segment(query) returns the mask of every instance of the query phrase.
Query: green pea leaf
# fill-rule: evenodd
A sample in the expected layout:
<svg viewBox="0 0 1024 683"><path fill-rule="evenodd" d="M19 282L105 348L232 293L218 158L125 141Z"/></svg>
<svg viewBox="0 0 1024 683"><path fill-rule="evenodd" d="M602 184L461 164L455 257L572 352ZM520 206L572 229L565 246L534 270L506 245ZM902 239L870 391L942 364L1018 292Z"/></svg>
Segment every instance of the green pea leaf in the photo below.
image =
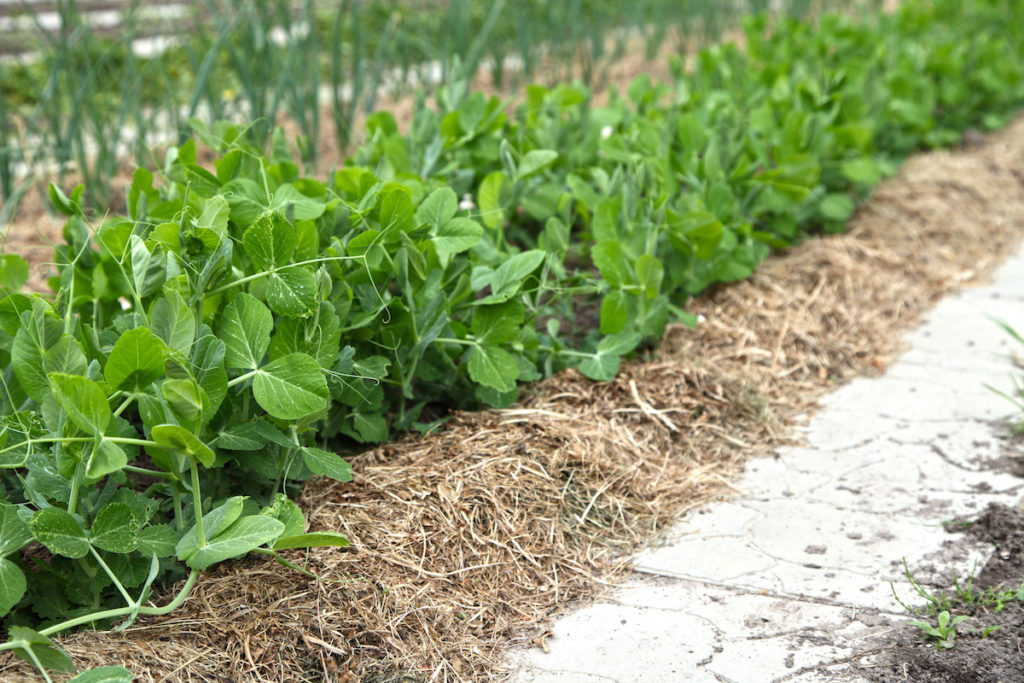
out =
<svg viewBox="0 0 1024 683"><path fill-rule="evenodd" d="M280 550L300 548L323 547L348 547L350 544L347 538L338 532L321 531L292 536L282 537L277 540L273 546L273 550Z"/></svg>
<svg viewBox="0 0 1024 683"><path fill-rule="evenodd" d="M165 424L153 427L151 431L152 439L161 447L171 450L196 461L207 467L211 467L215 460L215 453L194 435L179 425Z"/></svg>
<svg viewBox="0 0 1024 683"><path fill-rule="evenodd" d="M5 558L0 558L0 617L5 615L19 602L26 592L27 586L26 577L20 568L13 562Z"/></svg>
<svg viewBox="0 0 1024 683"><path fill-rule="evenodd" d="M664 276L664 267L659 259L649 254L642 254L636 261L634 267L639 284L644 287L645 294L648 299L652 299L658 296L661 292L661 288Z"/></svg>
<svg viewBox="0 0 1024 683"><path fill-rule="evenodd" d="M521 329L525 315L524 308L519 302L510 301L503 303L477 307L473 314L471 327L474 335L480 343L493 345L509 342L516 339Z"/></svg>
<svg viewBox="0 0 1024 683"><path fill-rule="evenodd" d="M175 554L175 547L178 540L178 535L172 527L166 524L146 526L138 533L138 550L141 554L149 556L155 555L159 558L169 557Z"/></svg>
<svg viewBox="0 0 1024 683"><path fill-rule="evenodd" d="M505 214L502 201L502 191L507 181L507 177L500 171L494 171L486 176L480 184L478 192L478 206L481 213L480 217L486 227L493 229L498 229L504 224Z"/></svg>
<svg viewBox="0 0 1024 683"><path fill-rule="evenodd" d="M319 218L327 209L325 201L308 197L300 192L294 185L287 183L278 187L274 192L270 206L281 214L289 217L291 221L312 220Z"/></svg>
<svg viewBox="0 0 1024 683"><path fill-rule="evenodd" d="M300 535L305 532L306 520L299 506L282 493L276 493L272 506L266 507L260 513L281 521L284 527L281 538Z"/></svg>
<svg viewBox="0 0 1024 683"><path fill-rule="evenodd" d="M80 343L71 334L63 334L53 346L43 352L43 368L46 373L57 372L73 375L85 375L88 366L88 362Z"/></svg>
<svg viewBox="0 0 1024 683"><path fill-rule="evenodd" d="M823 217L830 220L845 222L853 215L855 208L855 204L852 198L846 194L836 193L832 193L825 196L820 203L819 210Z"/></svg>
<svg viewBox="0 0 1024 683"><path fill-rule="evenodd" d="M128 504L115 502L107 505L100 509L95 516L90 533L89 539L93 546L112 553L128 553L133 551L139 546L139 535L140 521L134 510Z"/></svg>
<svg viewBox="0 0 1024 683"><path fill-rule="evenodd" d="M193 348L192 361L192 368L195 378L205 395L203 424L207 423L216 413L226 396L228 389L226 372L224 367L225 345L223 341L213 336L204 325Z"/></svg>
<svg viewBox="0 0 1024 683"><path fill-rule="evenodd" d="M416 223L425 224L430 227L432 231L437 230L443 225L447 223L455 216L458 206L458 200L454 191L449 187L442 187L436 189L425 198L417 209L415 215Z"/></svg>
<svg viewBox="0 0 1024 683"><path fill-rule="evenodd" d="M18 515L18 507L3 501L0 505L0 558L18 551L33 539L32 533L29 528Z"/></svg>
<svg viewBox="0 0 1024 683"><path fill-rule="evenodd" d="M318 308L316 280L314 274L306 268L289 268L272 272L267 279L267 300L270 307L273 312L286 317L308 317L314 314Z"/></svg>
<svg viewBox="0 0 1024 683"><path fill-rule="evenodd" d="M199 549L185 560L187 565L193 569L204 570L219 562L241 556L261 546L273 543L281 534L285 527L280 521L263 515L248 515L240 518L224 531L211 539L205 547Z"/></svg>
<svg viewBox="0 0 1024 683"><path fill-rule="evenodd" d="M21 313L21 323L15 335L11 351L11 360L15 375L25 392L38 404L43 404L50 395L50 386L43 364L44 353L55 345L64 333L64 324L49 305L38 297L33 297L31 304L32 309Z"/></svg>
<svg viewBox="0 0 1024 683"><path fill-rule="evenodd" d="M624 330L630 321L630 311L627 294L621 290L615 290L608 294L602 301L600 313L600 330L602 334L615 334Z"/></svg>
<svg viewBox="0 0 1024 683"><path fill-rule="evenodd" d="M32 299L21 293L14 292L0 298L0 328L9 335L13 337L18 332L22 325L21 315L28 312L31 316L32 304Z"/></svg>
<svg viewBox="0 0 1024 683"><path fill-rule="evenodd" d="M28 265L24 258L16 254L5 254L0 257L0 288L13 291L21 289L27 281L29 276L29 270Z"/></svg>
<svg viewBox="0 0 1024 683"><path fill-rule="evenodd" d="M127 331L120 336L111 351L104 370L106 381L116 388L130 392L140 391L159 379L164 375L164 355L163 346L150 330L142 327Z"/></svg>
<svg viewBox="0 0 1024 683"><path fill-rule="evenodd" d="M118 444L103 438L96 444L87 462L86 469L86 476L91 479L97 479L121 470L127 463L127 456L124 451Z"/></svg>
<svg viewBox="0 0 1024 683"><path fill-rule="evenodd" d="M250 178L239 177L226 182L221 189L222 195L226 197L231 207L230 219L240 225L245 226L251 225L269 208L269 200L263 187Z"/></svg>
<svg viewBox="0 0 1024 683"><path fill-rule="evenodd" d="M18 657L34 665L38 662L47 670L66 672L72 671L74 666L70 656L56 645L51 639L27 627L14 625L10 627L8 631L9 641L17 642L21 645L13 650ZM30 651L33 656L28 655Z"/></svg>
<svg viewBox="0 0 1024 683"><path fill-rule="evenodd" d="M218 507L203 515L204 534L207 540L225 531L240 518L243 512L246 498L242 496L234 496L226 500ZM175 550L178 560L186 561L198 551L198 531L194 524L181 538L177 544Z"/></svg>
<svg viewBox="0 0 1024 683"><path fill-rule="evenodd" d="M379 413L371 413L355 412L352 414L353 420L353 426L360 442L365 443L381 443L387 440L389 433L387 418Z"/></svg>
<svg viewBox="0 0 1024 683"><path fill-rule="evenodd" d="M471 379L479 384L493 388L501 392L507 392L515 389L518 372L518 367L513 356L499 347L490 345L480 345L473 348L469 354L468 363L468 368Z"/></svg>
<svg viewBox="0 0 1024 683"><path fill-rule="evenodd" d="M396 232L408 232L414 225L414 212L409 192L405 187L393 189L382 197L380 209L380 224L382 232L392 234Z"/></svg>
<svg viewBox="0 0 1024 683"><path fill-rule="evenodd" d="M462 217L458 217L450 220L438 228L433 239L436 249L440 252L451 254L459 253L472 248L481 242L484 229L474 220Z"/></svg>
<svg viewBox="0 0 1024 683"><path fill-rule="evenodd" d="M240 293L225 309L222 315L220 337L225 344L224 365L229 368L254 369L258 368L268 348L274 320L270 310L256 298L246 293Z"/></svg>
<svg viewBox="0 0 1024 683"><path fill-rule="evenodd" d="M272 416L279 419L290 420L302 419L326 409L328 405L329 391L319 363L307 354L299 353L292 353L272 361L258 370L253 380L253 394L258 404Z"/></svg>
<svg viewBox="0 0 1024 683"><path fill-rule="evenodd" d="M296 237L294 228L283 216L275 212L264 212L243 234L243 247L255 266L261 270L269 270L288 264L296 245Z"/></svg>
<svg viewBox="0 0 1024 683"><path fill-rule="evenodd" d="M85 377L60 373L49 373L49 378L54 395L60 407L74 424L88 435L100 435L105 432L112 416L105 394L97 383Z"/></svg>
<svg viewBox="0 0 1024 683"><path fill-rule="evenodd" d="M179 292L173 290L154 303L150 319L150 328L153 334L162 340L169 348L185 352L190 351L196 332L196 319L188 304Z"/></svg>
<svg viewBox="0 0 1024 683"><path fill-rule="evenodd" d="M604 337L598 345L597 350L593 357L586 360L579 365L579 370L588 378L597 381L611 381L618 372L621 362L621 357L635 349L642 339L640 335L634 332L627 331Z"/></svg>
<svg viewBox="0 0 1024 683"><path fill-rule="evenodd" d="M541 250L530 250L516 255L503 262L495 271L490 279L491 295L479 301L479 305L506 301L517 294L528 276L542 264L547 254Z"/></svg>
<svg viewBox="0 0 1024 683"><path fill-rule="evenodd" d="M851 182L869 185L877 184L881 178L881 171L878 163L869 157L863 157L845 161L841 164L841 171L846 178Z"/></svg>
<svg viewBox="0 0 1024 683"><path fill-rule="evenodd" d="M50 507L36 511L28 523L28 526L36 540L43 544L48 549L55 554L75 559L83 557L89 552L89 544L86 532L74 517L62 508Z"/></svg>
<svg viewBox="0 0 1024 683"><path fill-rule="evenodd" d="M228 450L255 451L262 448L269 443L275 443L284 448L292 448L296 445L275 427L264 420L255 419L235 426L218 434L217 441L217 447Z"/></svg>
<svg viewBox="0 0 1024 683"><path fill-rule="evenodd" d="M203 229L210 230L222 239L227 236L228 224L230 213L230 207L228 202L223 196L217 195L206 200L203 206L202 212L196 223L197 227Z"/></svg>
<svg viewBox="0 0 1024 683"><path fill-rule="evenodd" d="M205 404L201 389L193 379L167 379L160 386L161 394L169 407L179 422L193 424L201 417Z"/></svg>
<svg viewBox="0 0 1024 683"><path fill-rule="evenodd" d="M134 679L133 674L127 669L121 666L111 665L84 671L69 681L68 683L131 683Z"/></svg>
<svg viewBox="0 0 1024 683"><path fill-rule="evenodd" d="M591 251L591 256L602 277L611 287L616 288L632 283L629 260L620 242L613 240L604 240L597 243Z"/></svg>
<svg viewBox="0 0 1024 683"><path fill-rule="evenodd" d="M81 214L80 198L82 193L77 186L72 193L73 199L69 198L58 186L51 182L48 185L48 193L52 204L59 212L69 217Z"/></svg>
<svg viewBox="0 0 1024 683"><path fill-rule="evenodd" d="M136 292L140 298L148 297L159 290L166 279L166 262L162 256L163 248L159 243L151 250L139 236L132 234L129 238L130 260L132 275L132 283Z"/></svg>
<svg viewBox="0 0 1024 683"><path fill-rule="evenodd" d="M622 333L606 336L599 343L597 347L597 352L601 354L621 356L631 352L639 345L642 340L641 335L635 332L628 331Z"/></svg>
<svg viewBox="0 0 1024 683"><path fill-rule="evenodd" d="M516 171L517 180L521 180L537 173L553 164L559 155L556 151L552 150L539 149L529 151L521 158Z"/></svg>
<svg viewBox="0 0 1024 683"><path fill-rule="evenodd" d="M351 465L335 453L330 452L314 447L306 447L302 449L303 459L306 465L313 473L323 475L342 482L352 482Z"/></svg>

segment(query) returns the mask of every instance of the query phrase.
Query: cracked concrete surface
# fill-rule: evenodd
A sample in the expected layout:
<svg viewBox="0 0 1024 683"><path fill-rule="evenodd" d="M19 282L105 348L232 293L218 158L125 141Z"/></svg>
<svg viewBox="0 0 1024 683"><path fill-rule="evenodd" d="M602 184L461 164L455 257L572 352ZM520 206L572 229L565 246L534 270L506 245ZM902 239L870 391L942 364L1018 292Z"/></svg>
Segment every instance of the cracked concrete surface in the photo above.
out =
<svg viewBox="0 0 1024 683"><path fill-rule="evenodd" d="M775 457L752 460L736 486L743 493L730 501L713 505L679 522L665 543L636 557L634 577L608 602L587 607L556 621L545 647L515 653L511 661L516 683L671 681L762 682L861 681L863 668L907 617L892 595L894 589L906 602L914 595L902 569L904 559L925 585L954 569L962 576L984 563L989 550L963 535L947 533L941 524L958 516L975 515L992 502L1015 506L1024 494L1024 481L1004 464L1001 440L1014 407L984 385L1011 392L1011 353L1023 350L993 322L994 317L1024 331L1023 249L998 270L989 286L966 290L939 303L923 325L908 336L910 348L882 377L856 379L826 397L805 428L805 446L781 449Z"/></svg>

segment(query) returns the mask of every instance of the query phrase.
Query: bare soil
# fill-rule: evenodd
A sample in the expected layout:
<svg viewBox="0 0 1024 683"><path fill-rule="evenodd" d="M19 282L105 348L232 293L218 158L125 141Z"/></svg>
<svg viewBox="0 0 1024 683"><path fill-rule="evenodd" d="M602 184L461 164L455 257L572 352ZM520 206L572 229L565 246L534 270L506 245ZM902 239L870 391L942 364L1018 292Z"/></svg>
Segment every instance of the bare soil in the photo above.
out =
<svg viewBox="0 0 1024 683"><path fill-rule="evenodd" d="M916 627L908 626L901 630L893 643L885 649L883 659L878 665L862 670L869 680L879 683L903 683L907 681L922 683L1013 683L1024 679L1024 594L1020 599L1009 600L999 608L992 604L973 607L961 603L951 613L970 617L956 628L958 635L952 648L938 648L932 643L923 642ZM1024 510L991 503L988 508L974 520L966 520L968 534L993 545L993 554L982 570L973 578L973 591L978 592L987 590L1014 591L1024 587ZM936 592L954 595L955 585L935 586ZM959 583L962 588L969 577L959 577Z"/></svg>

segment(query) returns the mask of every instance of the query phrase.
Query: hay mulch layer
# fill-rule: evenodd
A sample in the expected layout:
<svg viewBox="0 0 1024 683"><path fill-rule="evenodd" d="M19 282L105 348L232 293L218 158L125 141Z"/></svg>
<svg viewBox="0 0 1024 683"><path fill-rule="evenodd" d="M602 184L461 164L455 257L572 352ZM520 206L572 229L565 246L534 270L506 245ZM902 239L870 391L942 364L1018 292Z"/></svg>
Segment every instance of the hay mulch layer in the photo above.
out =
<svg viewBox="0 0 1024 683"><path fill-rule="evenodd" d="M1024 124L1024 117L994 136L969 135L960 149L915 156L860 209L847 235L812 240L767 261L750 280L710 292L691 306L703 319L696 329L672 328L660 348L625 366L615 382L597 385L571 371L532 386L514 410L456 414L437 434L410 435L353 459L354 483L309 482L300 500L314 528L348 533L354 547L291 554L321 578L316 581L261 557L230 563L205 574L183 608L166 617L142 619L124 634L78 633L60 639L80 667L120 663L132 669L139 681L483 681L503 678L502 655L510 646L542 645L549 618L582 601L592 600L629 573L628 557L684 512L730 494L730 482L748 457L767 455L788 439L788 426L812 409L817 398L851 376L881 372L901 346L900 336L939 297L982 276L1016 246L1024 229ZM35 680L30 671L7 654L0 658L0 680Z"/></svg>

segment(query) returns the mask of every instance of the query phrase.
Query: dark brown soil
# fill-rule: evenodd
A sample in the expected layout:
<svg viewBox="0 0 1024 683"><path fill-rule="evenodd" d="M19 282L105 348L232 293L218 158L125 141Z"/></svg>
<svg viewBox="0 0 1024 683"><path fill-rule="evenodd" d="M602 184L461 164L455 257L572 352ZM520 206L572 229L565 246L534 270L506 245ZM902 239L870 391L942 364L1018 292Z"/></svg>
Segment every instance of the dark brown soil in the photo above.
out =
<svg viewBox="0 0 1024 683"><path fill-rule="evenodd" d="M1024 591L1002 603L970 605L963 600L956 601L952 613L970 617L957 626L958 635L952 648L942 649L921 641L921 633L915 626L908 626L899 635L894 647L884 657L884 664L863 672L878 683L914 682L925 683L1011 683L1024 681ZM967 533L995 546L992 558L974 578L972 589L975 595L990 589L1004 595L1021 590L1024 577L1024 511L998 504L991 504L979 517L969 522ZM956 585L950 585L944 593L951 596L956 595ZM924 621L935 624L935 617L920 617ZM964 590L966 578L960 576L960 587ZM984 631L998 626L986 636Z"/></svg>

